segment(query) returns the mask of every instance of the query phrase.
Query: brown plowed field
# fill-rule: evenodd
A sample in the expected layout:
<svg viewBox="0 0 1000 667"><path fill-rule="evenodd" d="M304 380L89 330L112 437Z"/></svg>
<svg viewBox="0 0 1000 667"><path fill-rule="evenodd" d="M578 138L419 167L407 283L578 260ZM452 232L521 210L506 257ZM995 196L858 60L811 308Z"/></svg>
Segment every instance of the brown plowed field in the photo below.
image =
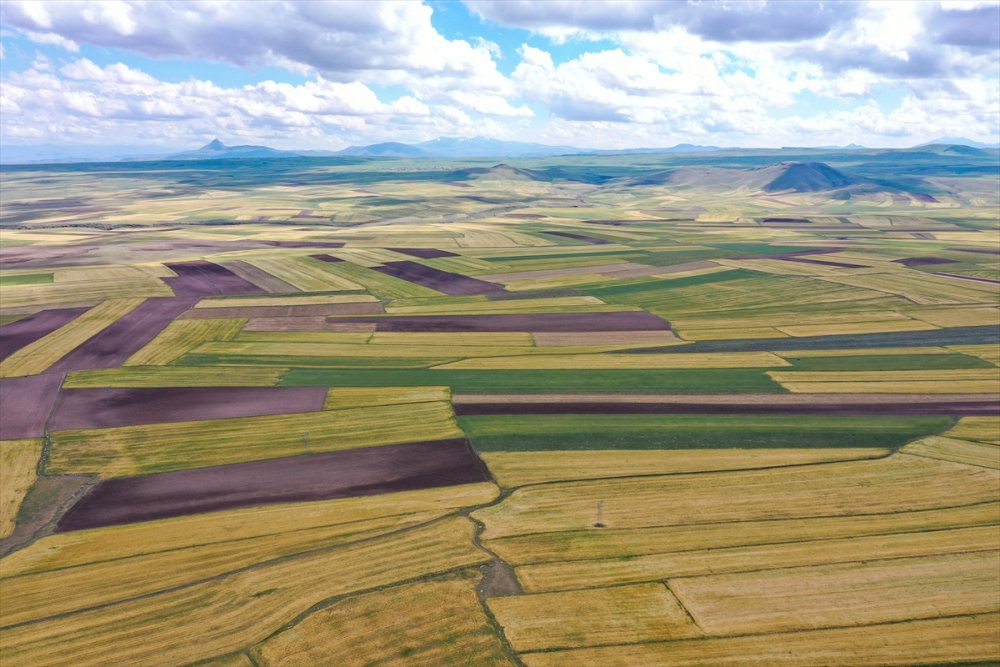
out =
<svg viewBox="0 0 1000 667"><path fill-rule="evenodd" d="M60 532L250 506L368 495L486 481L490 479L486 469L465 440L440 441L375 447L285 458L103 481L64 515L56 528Z"/></svg>
<svg viewBox="0 0 1000 667"><path fill-rule="evenodd" d="M436 290L449 295L470 295L487 294L506 291L499 285L459 274L444 271L411 261L397 261L374 267L376 271Z"/></svg>
<svg viewBox="0 0 1000 667"><path fill-rule="evenodd" d="M47 374L0 380L0 440L5 440L44 436L45 424L57 395L62 379L61 374Z"/></svg>
<svg viewBox="0 0 1000 667"><path fill-rule="evenodd" d="M187 262L172 263L165 265L176 273L177 277L163 279L178 297L221 295L262 294L264 290L252 283L240 277L228 269L212 262L198 260Z"/></svg>
<svg viewBox="0 0 1000 667"><path fill-rule="evenodd" d="M294 305L272 306L258 306L215 308L197 308L190 310L182 315L180 319L216 319L221 317L232 318L273 318L296 317L321 317L329 315L354 315L377 314L385 312L380 302L362 302L357 303Z"/></svg>
<svg viewBox="0 0 1000 667"><path fill-rule="evenodd" d="M64 390L62 397L49 422L49 431L91 428L105 428L144 424L258 416L319 411L323 409L326 393L326 387L178 387L174 388L107 389L74 389Z"/></svg>
<svg viewBox="0 0 1000 667"><path fill-rule="evenodd" d="M87 310L87 308L60 308L40 311L10 324L0 327L0 360L5 359L18 350L63 326Z"/></svg>

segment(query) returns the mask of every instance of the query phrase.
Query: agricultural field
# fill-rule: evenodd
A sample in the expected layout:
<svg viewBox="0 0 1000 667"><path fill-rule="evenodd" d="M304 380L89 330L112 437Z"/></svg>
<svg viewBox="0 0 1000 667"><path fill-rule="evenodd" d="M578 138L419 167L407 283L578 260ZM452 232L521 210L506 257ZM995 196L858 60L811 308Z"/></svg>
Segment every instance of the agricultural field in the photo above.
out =
<svg viewBox="0 0 1000 667"><path fill-rule="evenodd" d="M1000 241L995 152L929 149L896 164L900 181L846 190L756 187L747 175L817 158L872 179L892 156L883 151L762 154L579 156L494 161L319 158L4 167L0 172L0 662L8 667L75 665L531 665L983 665L1000 663Z"/></svg>

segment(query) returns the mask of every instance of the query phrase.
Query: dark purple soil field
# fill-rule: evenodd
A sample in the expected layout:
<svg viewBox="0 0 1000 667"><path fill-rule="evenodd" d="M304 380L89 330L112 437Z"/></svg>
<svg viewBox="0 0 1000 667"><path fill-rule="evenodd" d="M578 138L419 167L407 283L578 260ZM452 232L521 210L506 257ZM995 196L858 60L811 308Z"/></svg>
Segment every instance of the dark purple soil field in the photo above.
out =
<svg viewBox="0 0 1000 667"><path fill-rule="evenodd" d="M432 248L406 248L396 247L387 249L395 252L412 256L424 259L429 259L459 256L457 254L443 250Z"/></svg>
<svg viewBox="0 0 1000 667"><path fill-rule="evenodd" d="M59 522L57 531L61 532L250 506L369 495L486 481L490 479L488 472L465 440L440 441L375 447L252 462L103 481L66 513Z"/></svg>
<svg viewBox="0 0 1000 667"><path fill-rule="evenodd" d="M557 236L586 242L597 245L612 244L612 241L605 239L581 234L559 231L555 231L545 230L544 233Z"/></svg>
<svg viewBox="0 0 1000 667"><path fill-rule="evenodd" d="M62 378L58 373L0 380L0 440L40 437L44 434L45 424L58 393Z"/></svg>
<svg viewBox="0 0 1000 667"><path fill-rule="evenodd" d="M329 323L323 315L313 317L279 317L251 318L243 329L247 331L325 331L374 333L374 325L362 323L342 323L337 319L332 319Z"/></svg>
<svg viewBox="0 0 1000 667"><path fill-rule="evenodd" d="M264 290L222 266L211 262L199 260L195 261L166 264L178 277L164 279L178 297L196 297L214 295L263 294Z"/></svg>
<svg viewBox="0 0 1000 667"><path fill-rule="evenodd" d="M341 263L346 261L342 259L328 254L316 254L308 256L317 260L330 263Z"/></svg>
<svg viewBox="0 0 1000 667"><path fill-rule="evenodd" d="M323 409L326 393L326 387L180 387L174 388L106 389L65 389L49 421L49 431L91 428L105 428L144 424L245 417L319 411Z"/></svg>
<svg viewBox="0 0 1000 667"><path fill-rule="evenodd" d="M488 294L507 291L500 285L461 275L432 268L416 262L408 261L389 262L381 266L371 267L376 271L436 290L449 295L471 295Z"/></svg>
<svg viewBox="0 0 1000 667"><path fill-rule="evenodd" d="M843 268L868 268L864 265L854 264L850 263L824 260L811 259L800 257L786 257L782 260L785 261L821 265Z"/></svg>
<svg viewBox="0 0 1000 667"><path fill-rule="evenodd" d="M335 320L347 323L367 323L376 325L376 331L400 332L565 332L670 330L670 323L645 311L625 311L627 312L472 315L432 316L349 317Z"/></svg>
<svg viewBox="0 0 1000 667"><path fill-rule="evenodd" d="M899 263L909 267L931 265L948 264L955 263L954 260L950 260L936 257L913 257L894 260L894 263Z"/></svg>
<svg viewBox="0 0 1000 667"><path fill-rule="evenodd" d="M357 315L376 314L384 312L382 304L378 302L363 302L360 303L322 304L279 306L227 307L223 308L194 308L184 313L181 319L255 318L296 317L319 317L331 315Z"/></svg>
<svg viewBox="0 0 1000 667"><path fill-rule="evenodd" d="M151 298L88 340L50 367L48 371L58 373L84 369L109 368L120 366L126 359L147 344L175 318L193 306L198 297L169 297L165 298Z"/></svg>
<svg viewBox="0 0 1000 667"><path fill-rule="evenodd" d="M722 404L693 401L682 403L647 403L579 402L564 403L550 402L527 403L493 402L476 403L468 402L453 405L457 416L490 415L549 414L823 414L846 415L949 415L960 416L997 414L996 401L951 401L944 398L939 402L912 403L908 402L867 404L829 402L806 404Z"/></svg>
<svg viewBox="0 0 1000 667"><path fill-rule="evenodd" d="M10 324L0 327L0 360L5 359L18 350L59 328L71 321L89 308L64 308L40 311Z"/></svg>

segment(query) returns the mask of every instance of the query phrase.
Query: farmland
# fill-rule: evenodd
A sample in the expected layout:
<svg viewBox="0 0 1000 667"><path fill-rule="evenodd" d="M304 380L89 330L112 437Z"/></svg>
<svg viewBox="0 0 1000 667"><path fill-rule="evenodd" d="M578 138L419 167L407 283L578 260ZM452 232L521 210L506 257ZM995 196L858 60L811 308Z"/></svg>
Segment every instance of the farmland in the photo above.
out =
<svg viewBox="0 0 1000 667"><path fill-rule="evenodd" d="M714 168L738 179L817 154L746 152L522 158L516 161L319 158L10 167L0 171L0 656L3 665L532 665L855 665L992 664L1000 661L1000 258L994 152L954 153L932 148L893 163L903 175L882 189L765 191L701 178ZM872 177L889 158L880 151L822 152L832 166Z"/></svg>

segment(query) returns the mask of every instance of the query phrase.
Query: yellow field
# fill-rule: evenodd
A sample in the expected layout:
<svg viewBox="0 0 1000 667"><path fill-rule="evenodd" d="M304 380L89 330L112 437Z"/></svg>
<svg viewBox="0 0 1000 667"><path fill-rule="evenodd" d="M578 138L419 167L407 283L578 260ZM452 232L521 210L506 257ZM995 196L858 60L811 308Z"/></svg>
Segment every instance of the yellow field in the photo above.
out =
<svg viewBox="0 0 1000 667"><path fill-rule="evenodd" d="M829 324L779 326L777 330L792 336L811 336L857 334L931 330L939 328L923 321L891 319L893 320L849 323Z"/></svg>
<svg viewBox="0 0 1000 667"><path fill-rule="evenodd" d="M957 529L806 541L646 555L616 559L542 563L517 567L517 575L526 591L547 591L618 585L724 573L747 572L884 559L930 556L988 550L999 548L997 525L989 525ZM676 592L686 602L680 588Z"/></svg>
<svg viewBox="0 0 1000 667"><path fill-rule="evenodd" d="M914 271L905 273L901 272L873 274L846 277L841 276L820 278L827 281L895 294L922 305L983 303L993 305L1000 290L1000 286L985 283L968 281L930 275Z"/></svg>
<svg viewBox="0 0 1000 667"><path fill-rule="evenodd" d="M263 367L241 366L196 367L132 366L127 368L118 368L75 371L68 373L63 386L67 388L95 388L194 387L202 386L223 387L254 386L273 386L289 369L271 366Z"/></svg>
<svg viewBox="0 0 1000 667"><path fill-rule="evenodd" d="M658 475L809 464L885 457L891 451L874 448L827 449L736 449L656 450L572 451L526 452L485 452L480 455L502 487L513 487L555 481L623 477L639 475Z"/></svg>
<svg viewBox="0 0 1000 667"><path fill-rule="evenodd" d="M52 433L52 453L46 470L52 472L92 472L107 477L124 476L281 457L302 454L306 448L313 453L389 444L465 437L454 421L450 402L420 403L258 417L207 420L98 429L85 429Z"/></svg>
<svg viewBox="0 0 1000 667"><path fill-rule="evenodd" d="M16 351L0 363L0 377L10 377L32 375L40 373L82 344L143 303L144 299L138 298L105 301L85 312L64 326ZM4 300L6 306L6 290Z"/></svg>
<svg viewBox="0 0 1000 667"><path fill-rule="evenodd" d="M930 618L952 615L996 612L999 605L996 596L996 579L1000 566L1000 551L871 561L867 562L673 579L669 584L700 626L709 634L761 633Z"/></svg>
<svg viewBox="0 0 1000 667"><path fill-rule="evenodd" d="M622 559L648 555L707 550L723 550L737 547L836 539L898 533L916 533L977 526L995 526L998 521L994 500L977 504L939 509L824 517L715 522L696 524L653 526L631 529L611 529L596 530L589 526L578 530L507 537L487 541L487 546L511 564L556 563L602 559Z"/></svg>
<svg viewBox="0 0 1000 667"><path fill-rule="evenodd" d="M968 440L984 442L1000 446L1000 416L975 416L961 418L953 428L943 434L945 436Z"/></svg>
<svg viewBox="0 0 1000 667"><path fill-rule="evenodd" d="M498 505L477 511L473 516L486 523L485 539L511 535L590 528L595 521L595 502L603 500L604 522L609 528L621 529L720 521L778 519L930 509L996 500L999 474L995 471L911 456L895 456L885 459L759 470L551 484L517 490Z"/></svg>
<svg viewBox="0 0 1000 667"><path fill-rule="evenodd" d="M435 367L445 369L654 369L735 368L762 368L790 366L789 362L769 352L723 352L716 353L659 354L655 355L613 354L569 354L542 356L511 356L468 359L445 364Z"/></svg>
<svg viewBox="0 0 1000 667"><path fill-rule="evenodd" d="M1000 311L996 308L953 308L931 309L927 308L908 312L909 316L943 327L980 326L992 325L1000 327Z"/></svg>
<svg viewBox="0 0 1000 667"><path fill-rule="evenodd" d="M274 562L178 589L46 621L7 629L0 640L0 659L6 665L99 665L120 664L175 665L225 655L265 639L297 615L334 596L485 562L489 557L472 545L473 524L463 518L451 518L423 527L351 545L322 550Z"/></svg>
<svg viewBox="0 0 1000 667"><path fill-rule="evenodd" d="M799 393L937 393L944 394L967 393L995 393L1000 391L1000 378L994 369L963 369L959 370L876 371L769 371L768 375L792 392Z"/></svg>
<svg viewBox="0 0 1000 667"><path fill-rule="evenodd" d="M971 664L989 664L997 659L996 627L1000 622L1000 614L984 614L843 628L801 631L753 636L696 639L526 654L521 657L528 667L561 667L565 665L578 665L588 667L675 667L679 665L690 667L826 667L832 665L851 665L855 667L877 667L960 662Z"/></svg>
<svg viewBox="0 0 1000 667"><path fill-rule="evenodd" d="M369 407L400 404L451 401L450 387L444 386L420 386L416 387L360 387L330 388L323 408L328 410Z"/></svg>
<svg viewBox="0 0 1000 667"><path fill-rule="evenodd" d="M906 445L900 451L907 454L996 469L1000 469L1000 446L945 437L931 436Z"/></svg>
<svg viewBox="0 0 1000 667"><path fill-rule="evenodd" d="M213 319L191 320L178 319L171 322L148 344L125 361L124 366L164 365L176 360L199 345L206 342L230 340L238 334L247 321L244 317L240 319Z"/></svg>
<svg viewBox="0 0 1000 667"><path fill-rule="evenodd" d="M245 261L303 291L318 291L361 290L363 286L329 271L318 264L301 257L278 256L278 257L249 257Z"/></svg>
<svg viewBox="0 0 1000 667"><path fill-rule="evenodd" d="M76 304L89 304L97 301L139 299L151 297L170 297L174 294L166 284L150 275L139 274L129 280L111 278L79 282L58 282L30 285L19 285L4 287L3 298L3 308L36 307L42 305L53 307L63 307Z"/></svg>
<svg viewBox="0 0 1000 667"><path fill-rule="evenodd" d="M7 537L13 531L18 510L24 497L37 477L37 468L43 447L42 439L22 439L16 440L0 441L0 494L0 539Z"/></svg>
<svg viewBox="0 0 1000 667"><path fill-rule="evenodd" d="M578 346L606 346L637 347L649 345L667 345L681 342L673 332L664 330L660 331L602 332L575 332L565 333L553 332L532 334L535 345L542 347L550 346L555 347Z"/></svg>
<svg viewBox="0 0 1000 667"><path fill-rule="evenodd" d="M408 584L350 598L309 615L301 622L269 639L252 651L257 663L263 667L293 667L335 663L344 667L363 667L375 664L391 664L433 667L452 665L497 667L513 665L491 628L475 593L478 572L460 573L455 578Z"/></svg>
<svg viewBox="0 0 1000 667"><path fill-rule="evenodd" d="M531 347L534 343L532 334L525 332L375 332L368 341L372 344L434 346L479 346L483 347L492 346L513 348L520 347Z"/></svg>
<svg viewBox="0 0 1000 667"><path fill-rule="evenodd" d="M514 299L494 301L480 301L465 303L436 303L423 305L392 302L386 308L386 312L393 315L482 314L532 313L602 312L620 312L640 310L637 308L605 303L596 297L590 296L572 296L529 299Z"/></svg>
<svg viewBox="0 0 1000 667"><path fill-rule="evenodd" d="M366 294L350 294L340 295L318 294L293 294L289 295L240 297L212 297L203 299L195 304L195 308L206 308L211 309L235 307L297 306L302 305L313 305L378 302L376 297Z"/></svg>
<svg viewBox="0 0 1000 667"><path fill-rule="evenodd" d="M526 651L607 644L620 644L701 636L701 632L688 616L673 594L661 583L632 586L491 598L488 604L511 644L517 651Z"/></svg>

